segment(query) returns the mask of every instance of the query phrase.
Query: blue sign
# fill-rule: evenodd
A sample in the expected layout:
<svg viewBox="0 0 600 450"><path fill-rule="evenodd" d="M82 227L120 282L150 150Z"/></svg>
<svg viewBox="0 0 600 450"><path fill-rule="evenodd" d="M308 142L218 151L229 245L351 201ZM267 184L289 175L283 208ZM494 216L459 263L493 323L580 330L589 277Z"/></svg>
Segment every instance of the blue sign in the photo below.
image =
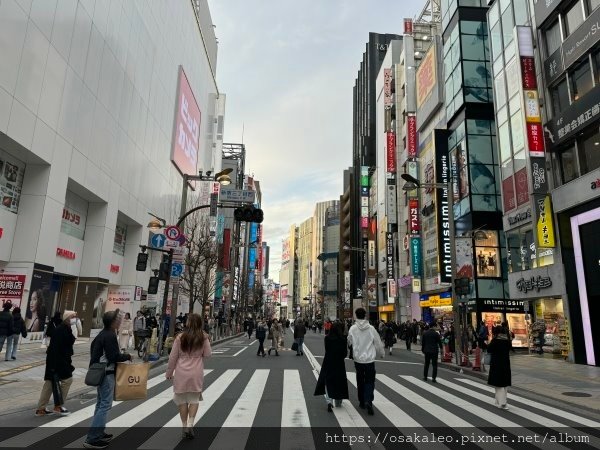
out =
<svg viewBox="0 0 600 450"><path fill-rule="evenodd" d="M166 237L162 234L154 234L151 238L151 245L156 248L161 248L165 245Z"/></svg>
<svg viewBox="0 0 600 450"><path fill-rule="evenodd" d="M171 275L173 277L179 277L182 275L184 268L183 269L183 264L174 262L173 264L172 262Z"/></svg>

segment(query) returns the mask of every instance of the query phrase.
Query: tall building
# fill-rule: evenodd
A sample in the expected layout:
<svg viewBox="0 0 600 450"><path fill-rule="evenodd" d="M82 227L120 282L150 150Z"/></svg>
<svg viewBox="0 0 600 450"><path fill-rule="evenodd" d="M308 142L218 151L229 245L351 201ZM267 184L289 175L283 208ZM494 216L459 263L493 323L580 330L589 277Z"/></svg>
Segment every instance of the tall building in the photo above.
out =
<svg viewBox="0 0 600 450"><path fill-rule="evenodd" d="M295 277L298 281L298 299L301 310L300 312L303 317L310 318L314 318L315 312L315 289L313 281L313 251L314 247L313 238L313 223L314 219L311 217L301 223L298 228L297 249L297 259L298 263L296 269Z"/></svg>
<svg viewBox="0 0 600 450"><path fill-rule="evenodd" d="M330 200L316 203L313 215L313 243L312 256L313 278L313 293L317 304L322 304L324 299L324 263L319 257L324 251L325 236L327 223L327 216L329 208L335 208L339 213L339 200Z"/></svg>
<svg viewBox="0 0 600 450"><path fill-rule="evenodd" d="M343 193L340 197L340 235L338 265L338 283L340 298L338 317L350 318L352 316L351 307L351 252L344 249L344 247L350 245L351 241L352 222L351 215L351 205L352 191L354 187L352 178L353 168L344 170L343 179Z"/></svg>
<svg viewBox="0 0 600 450"><path fill-rule="evenodd" d="M340 244L340 206L339 201L335 201L326 211L322 235L322 249L317 258L321 265L321 283L318 289L319 301L321 317L323 320L337 318L338 314L339 289L338 286L338 264Z"/></svg>
<svg viewBox="0 0 600 450"><path fill-rule="evenodd" d="M149 244L148 210L171 223L178 218L183 174L195 175L198 170L220 171L218 140L219 92L215 77L217 46L206 0L197 1L202 17L199 21L192 2L154 3L148 8L127 1L116 2L118 14L106 14L107 2L72 2L53 2L56 7L48 8L47 2L2 1L0 5L0 54L0 192L0 279L18 286L6 297L29 313L26 319L31 339L42 331L45 317L56 311L75 310L82 319L84 336L102 327L101 318L106 308L114 308L116 299L127 298L132 312L140 308L151 271L135 272L139 244ZM148 263L148 269L158 267L158 255Z"/></svg>
<svg viewBox="0 0 600 450"><path fill-rule="evenodd" d="M298 233L298 229L295 225L291 225L288 234L282 241L281 266L279 273L280 291L280 300L282 307L287 307L287 318L292 319L298 315L300 303L298 298L297 279L297 261L296 252Z"/></svg>

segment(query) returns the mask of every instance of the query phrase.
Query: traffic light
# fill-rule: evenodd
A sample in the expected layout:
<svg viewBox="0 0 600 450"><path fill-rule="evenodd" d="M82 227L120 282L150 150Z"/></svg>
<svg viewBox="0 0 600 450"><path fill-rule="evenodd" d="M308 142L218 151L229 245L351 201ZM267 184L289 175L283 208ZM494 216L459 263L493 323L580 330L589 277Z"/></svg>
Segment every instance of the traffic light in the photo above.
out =
<svg viewBox="0 0 600 450"><path fill-rule="evenodd" d="M149 281L148 290L148 294L157 294L158 290L159 283L159 279L160 278L152 276L154 277L150 277Z"/></svg>
<svg viewBox="0 0 600 450"><path fill-rule="evenodd" d="M145 272L147 267L148 255L147 253L139 253L137 257L136 271L140 271Z"/></svg>
<svg viewBox="0 0 600 450"><path fill-rule="evenodd" d="M234 211L234 219L239 222L244 222L263 223L264 215L262 209L251 206L243 206L245 207L236 208Z"/></svg>
<svg viewBox="0 0 600 450"><path fill-rule="evenodd" d="M454 280L455 290L455 294L459 296L466 295L470 294L470 279L468 278L458 278Z"/></svg>
<svg viewBox="0 0 600 450"><path fill-rule="evenodd" d="M170 273L169 256L165 255L163 255L163 257L162 261L159 266L159 271L158 278L159 280L163 280L165 281L169 279Z"/></svg>

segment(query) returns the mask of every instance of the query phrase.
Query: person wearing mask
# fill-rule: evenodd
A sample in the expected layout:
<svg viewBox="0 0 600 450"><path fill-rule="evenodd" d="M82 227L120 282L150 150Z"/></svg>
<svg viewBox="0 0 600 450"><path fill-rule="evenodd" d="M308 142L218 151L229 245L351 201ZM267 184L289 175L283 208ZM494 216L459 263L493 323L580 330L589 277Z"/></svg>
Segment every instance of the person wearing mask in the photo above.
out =
<svg viewBox="0 0 600 450"><path fill-rule="evenodd" d="M3 304L2 309L3 310L0 314L0 352L1 352L5 342L11 338L13 334L13 323L14 321L13 316L10 311L12 307L12 303L9 301L7 301ZM7 352L6 356L8 359L8 349L9 345L7 341Z"/></svg>
<svg viewBox="0 0 600 450"><path fill-rule="evenodd" d="M259 344L257 355L258 356L262 355L262 357L266 357L265 356L264 342L267 335L267 327L265 322L260 318L257 325L256 334L256 339L258 340Z"/></svg>
<svg viewBox="0 0 600 450"><path fill-rule="evenodd" d="M424 369L424 381L428 380L429 365L432 364L432 382L436 383L438 352L442 350L442 342L440 334L435 329L425 325L425 331L421 338L422 352L425 356Z"/></svg>
<svg viewBox="0 0 600 450"><path fill-rule="evenodd" d="M333 400L336 407L341 407L343 399L349 399L347 377L345 367L345 359L348 353L348 347L347 340L343 334L343 324L337 320L331 327L325 338L325 353L314 395L324 395L327 403L327 408L329 412L333 412Z"/></svg>
<svg viewBox="0 0 600 450"><path fill-rule="evenodd" d="M119 329L119 345L120 349L124 352L129 348L129 344L130 338L133 333L133 325L130 313L125 313L125 316L121 322L121 325Z"/></svg>
<svg viewBox="0 0 600 450"><path fill-rule="evenodd" d="M119 362L132 361L131 355L119 351L117 332L120 326L121 317L119 309L104 313L102 320L104 327L92 342L91 347L90 365L96 363L103 362L107 363L105 375L103 381L97 388L97 400L94 414L91 425L83 445L85 448L98 449L106 448L112 438L112 435L105 433L105 429L109 412L112 407L115 385L115 380L116 364Z"/></svg>
<svg viewBox="0 0 600 450"><path fill-rule="evenodd" d="M195 418L199 407L199 403L202 398L202 394L204 378L204 358L210 357L212 353L208 335L204 332L202 320L200 315L194 313L189 316L185 330L176 337L169 358L166 374L166 378L173 381L174 403L178 406L182 425L182 438L191 440L194 436Z"/></svg>
<svg viewBox="0 0 600 450"><path fill-rule="evenodd" d="M19 307L15 307L12 312L13 318L13 328L12 335L8 338L6 355L5 360L9 361L9 355L12 360L16 360L17 349L20 336L26 337L27 333L24 320L21 315L21 311Z"/></svg>
<svg viewBox="0 0 600 450"><path fill-rule="evenodd" d="M280 338L282 334L281 327L277 319L274 319L271 328L270 332L272 340L271 347L268 351L269 357L272 350L276 350L275 351L276 356L279 356L278 349L279 351L279 346Z"/></svg>
<svg viewBox="0 0 600 450"><path fill-rule="evenodd" d="M51 414L67 415L71 413L64 406L70 388L73 380L72 376L74 369L72 364L73 348L75 341L75 337L72 332L72 326L76 319L76 312L67 310L63 314L62 321L58 326L54 328L51 334L51 339L47 349L45 374L44 375L44 382L35 414L37 417ZM54 410L52 411L46 408L52 394L54 397Z"/></svg>
<svg viewBox="0 0 600 450"><path fill-rule="evenodd" d="M294 340L298 347L296 356L303 356L303 346L304 338L306 334L306 327L304 323L301 319L298 319L295 324L294 329Z"/></svg>
<svg viewBox="0 0 600 450"><path fill-rule="evenodd" d="M146 331L146 319L140 310L138 311L133 321L133 329L134 341L134 345L136 349L139 347L139 339L138 332L142 331L142 330Z"/></svg>
<svg viewBox="0 0 600 450"><path fill-rule="evenodd" d="M493 330L493 336L492 340L487 347L487 352L491 354L491 360L488 378L488 385L495 387L495 405L502 409L508 410L507 399L507 387L511 385L511 369L509 353L512 348L511 340L504 327L500 326L496 326Z"/></svg>
<svg viewBox="0 0 600 450"><path fill-rule="evenodd" d="M369 415L374 415L373 405L376 369L375 371L375 360L378 354L383 358L385 353L384 348L377 330L366 319L366 311L363 307L355 310L356 323L350 328L348 338L348 345L352 347L352 354L354 361L356 373L359 404L360 408L366 408Z"/></svg>

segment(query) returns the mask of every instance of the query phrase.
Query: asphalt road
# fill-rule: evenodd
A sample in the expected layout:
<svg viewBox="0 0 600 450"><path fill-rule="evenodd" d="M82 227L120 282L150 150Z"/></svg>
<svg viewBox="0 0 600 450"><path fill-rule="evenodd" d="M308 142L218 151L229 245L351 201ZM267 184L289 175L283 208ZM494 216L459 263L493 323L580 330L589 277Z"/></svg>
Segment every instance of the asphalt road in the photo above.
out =
<svg viewBox="0 0 600 450"><path fill-rule="evenodd" d="M358 407L353 362L346 360L351 399L328 413L324 398L313 394L324 351L323 335L309 333L306 338L305 357L298 357L290 349L292 338L289 329L285 339L287 350L280 351L280 356L256 357L258 345L254 339L240 338L215 346L213 357L206 361L205 388L196 426L196 440L180 441L180 422L172 397L171 382L164 379L164 366L152 371L147 400L116 403L109 415L109 432L116 435L110 449L147 449L200 448L225 449L410 448L600 448L600 418L588 411L570 408L549 398L535 400L522 394L509 393L509 411L495 408L491 388L479 380L457 373L440 370L437 384L422 381L422 357L397 347L393 355L376 362L377 378L373 417ZM81 448L96 402L91 398L68 399L67 406L73 413L66 417L34 417L31 411L5 415L0 418L0 448Z"/></svg>

